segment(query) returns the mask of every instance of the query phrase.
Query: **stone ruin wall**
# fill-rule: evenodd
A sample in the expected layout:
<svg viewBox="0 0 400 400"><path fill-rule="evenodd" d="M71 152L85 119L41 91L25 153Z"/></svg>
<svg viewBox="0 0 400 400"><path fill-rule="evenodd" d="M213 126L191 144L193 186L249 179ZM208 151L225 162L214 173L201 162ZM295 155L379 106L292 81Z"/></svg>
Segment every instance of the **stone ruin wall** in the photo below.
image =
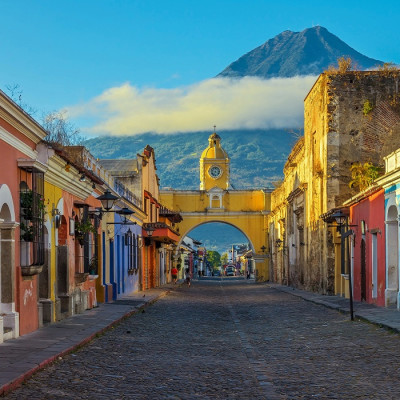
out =
<svg viewBox="0 0 400 400"><path fill-rule="evenodd" d="M341 74L321 74L305 99L304 151L296 153L296 145L285 166L285 179L280 188L272 193L272 214L269 222L278 223L277 218L285 218L285 229L299 199L293 200L294 204L287 202L288 195L300 184L305 184L304 197L304 254L297 265L292 265L286 260L286 267L290 270L289 284L307 289L324 293L334 293L335 260L332 239L326 224L319 217L329 210L340 205L355 194L356 190L349 187L351 176L350 168L353 162L371 162L375 164L383 164L383 157L400 147L400 98L398 90L399 71L383 72L376 71L362 72L357 71ZM364 113L364 106L367 101L373 106L369 113ZM280 266L277 258L275 264L280 268L285 268L283 257ZM275 207L277 212L274 218Z"/></svg>
<svg viewBox="0 0 400 400"><path fill-rule="evenodd" d="M353 162L369 162L384 167L383 157L400 147L400 99L398 90L399 70L391 72L382 72L376 71L362 72L358 71L330 76L330 86L332 93L332 99L328 107L332 108L332 116L329 128L328 137L335 136L339 137L338 146L327 156L338 161L337 176L340 189L335 195L333 206L340 206L343 202L356 194L357 190L349 187L351 176L350 168ZM367 101L373 108L367 113L363 112Z"/></svg>

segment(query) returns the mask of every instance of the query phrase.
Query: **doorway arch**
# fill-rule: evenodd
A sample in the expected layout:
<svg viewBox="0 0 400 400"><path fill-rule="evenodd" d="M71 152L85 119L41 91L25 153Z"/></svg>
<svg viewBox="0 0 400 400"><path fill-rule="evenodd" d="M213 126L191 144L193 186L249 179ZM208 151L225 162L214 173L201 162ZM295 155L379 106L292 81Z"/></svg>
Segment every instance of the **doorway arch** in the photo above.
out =
<svg viewBox="0 0 400 400"><path fill-rule="evenodd" d="M0 342L3 342L3 325L10 330L9 336L14 338L19 336L19 316L15 309L15 283L16 279L15 272L16 261L15 257L16 253L15 244L15 229L18 225L15 220L15 209L11 191L6 184L0 184L0 314L3 316L0 322Z"/></svg>
<svg viewBox="0 0 400 400"><path fill-rule="evenodd" d="M361 264L360 272L361 292L361 301L366 301L367 299L367 287L366 266L366 244L364 239L361 240L360 252L360 256Z"/></svg>
<svg viewBox="0 0 400 400"><path fill-rule="evenodd" d="M399 274L399 270L398 259L399 255L398 246L398 210L396 204L389 204L387 209L386 218L386 289L385 291L386 305L395 304L398 306Z"/></svg>
<svg viewBox="0 0 400 400"><path fill-rule="evenodd" d="M11 192L9 188L6 184L0 184L0 219L2 219L4 223L5 222L15 222L15 211L14 204Z"/></svg>

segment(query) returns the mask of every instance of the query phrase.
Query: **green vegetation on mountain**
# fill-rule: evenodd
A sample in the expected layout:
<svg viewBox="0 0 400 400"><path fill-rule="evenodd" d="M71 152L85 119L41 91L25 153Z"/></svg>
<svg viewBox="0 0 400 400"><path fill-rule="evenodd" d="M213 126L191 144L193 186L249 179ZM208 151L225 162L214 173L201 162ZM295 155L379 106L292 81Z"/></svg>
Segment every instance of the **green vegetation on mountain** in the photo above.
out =
<svg viewBox="0 0 400 400"><path fill-rule="evenodd" d="M208 146L208 137L212 132L183 133L170 135L143 134L134 136L114 137L101 137L88 140L84 144L94 156L103 159L124 159L135 158L137 153L141 153L147 144L154 148L156 157L157 172L160 178L160 187L171 187L175 189L199 189L199 161L202 151ZM231 183L235 189L272 187L272 183L282 178L284 164L295 140L294 135L284 130L245 130L240 131L224 131L218 132L222 139L221 143L231 159Z"/></svg>

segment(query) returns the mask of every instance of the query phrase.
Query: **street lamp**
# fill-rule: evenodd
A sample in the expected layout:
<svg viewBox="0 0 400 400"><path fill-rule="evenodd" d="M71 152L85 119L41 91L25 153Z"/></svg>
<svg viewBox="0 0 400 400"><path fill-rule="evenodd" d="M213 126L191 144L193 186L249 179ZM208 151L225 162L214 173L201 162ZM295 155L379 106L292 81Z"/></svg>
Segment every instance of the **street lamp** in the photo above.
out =
<svg viewBox="0 0 400 400"><path fill-rule="evenodd" d="M346 232L347 224L347 216L340 210L339 210L330 216L335 219L336 222L340 229L341 239L341 273L344 274L345 272L345 239L354 233L351 229ZM351 320L354 320L353 304L352 281L351 267L349 265L348 277L349 275L349 282L350 310Z"/></svg>
<svg viewBox="0 0 400 400"><path fill-rule="evenodd" d="M121 224L126 225L130 224L134 225L136 222L131 223L127 221L129 221L129 217L135 213L135 212L125 207L121 209L116 211L112 210L116 201L120 198L112 194L107 188L104 194L97 197L97 200L101 200L102 208L97 208L97 212L95 213L101 220L102 213L109 212L113 212L121 216L122 222L112 222L114 223L107 222L107 224Z"/></svg>
<svg viewBox="0 0 400 400"><path fill-rule="evenodd" d="M115 202L120 198L114 195L107 189L104 194L97 197L97 199L101 201L102 207L104 210L109 211L111 210L115 203Z"/></svg>
<svg viewBox="0 0 400 400"><path fill-rule="evenodd" d="M150 225L146 225L142 227L146 232L148 237L152 237L153 234L156 229L154 226Z"/></svg>
<svg viewBox="0 0 400 400"><path fill-rule="evenodd" d="M124 207L120 210L116 211L116 213L120 215L120 216L123 220L124 223L127 223L130 216L135 213L135 212L131 210L126 207Z"/></svg>
<svg viewBox="0 0 400 400"><path fill-rule="evenodd" d="M338 211L333 214L332 213L332 218L334 218L337 224L340 226L344 225L346 223L347 217L341 210L338 210Z"/></svg>

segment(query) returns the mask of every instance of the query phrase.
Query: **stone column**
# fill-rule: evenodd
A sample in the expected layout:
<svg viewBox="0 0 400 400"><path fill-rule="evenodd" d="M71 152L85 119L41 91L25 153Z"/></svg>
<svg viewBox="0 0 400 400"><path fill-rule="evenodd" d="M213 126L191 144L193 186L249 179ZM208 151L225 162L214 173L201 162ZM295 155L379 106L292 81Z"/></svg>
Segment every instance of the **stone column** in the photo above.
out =
<svg viewBox="0 0 400 400"><path fill-rule="evenodd" d="M266 255L261 255L257 254L259 255L254 255L253 258L255 265L255 278L256 282L264 282L269 280L268 260Z"/></svg>
<svg viewBox="0 0 400 400"><path fill-rule="evenodd" d="M1 297L2 311L15 311L11 309L7 309L6 304L15 304L15 258L15 228L17 225L13 223L3 223L0 225L1 235L1 257L0 261L1 265Z"/></svg>

